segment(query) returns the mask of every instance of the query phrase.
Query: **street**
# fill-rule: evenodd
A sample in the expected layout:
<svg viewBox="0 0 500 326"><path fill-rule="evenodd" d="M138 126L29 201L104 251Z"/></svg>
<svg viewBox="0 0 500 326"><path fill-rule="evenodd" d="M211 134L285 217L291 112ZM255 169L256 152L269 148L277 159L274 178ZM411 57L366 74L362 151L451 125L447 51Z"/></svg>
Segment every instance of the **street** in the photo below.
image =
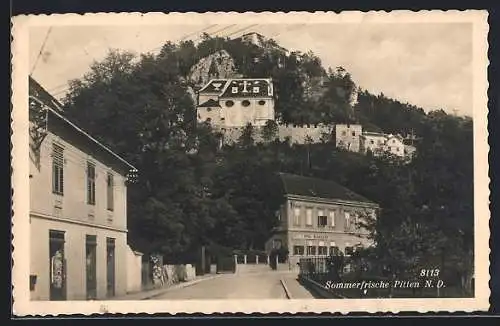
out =
<svg viewBox="0 0 500 326"><path fill-rule="evenodd" d="M203 281L187 287L173 289L151 300L183 300L194 299L194 300L205 299L287 299L286 292L280 280L283 280L292 295L297 294L298 298L312 298L305 289L301 289L299 284L295 281L296 273L270 271L269 272L242 274L222 274L215 278Z"/></svg>

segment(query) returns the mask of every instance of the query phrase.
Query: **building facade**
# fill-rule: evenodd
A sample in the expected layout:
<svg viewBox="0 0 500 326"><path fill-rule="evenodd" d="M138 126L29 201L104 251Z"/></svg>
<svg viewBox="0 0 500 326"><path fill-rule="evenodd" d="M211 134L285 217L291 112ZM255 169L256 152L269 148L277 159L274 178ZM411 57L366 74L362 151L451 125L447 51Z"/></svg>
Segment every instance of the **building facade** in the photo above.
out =
<svg viewBox="0 0 500 326"><path fill-rule="evenodd" d="M127 184L136 172L135 168L68 120L55 108L41 98L36 90L38 84L30 79L30 242L30 286L32 300L77 300L100 299L122 295L127 292L127 254L130 249L127 243Z"/></svg>
<svg viewBox="0 0 500 326"><path fill-rule="evenodd" d="M249 123L255 126L264 126L268 120L275 120L273 85L271 79L213 79L198 92L197 118L198 122L209 122L212 126L224 128L227 127L244 127Z"/></svg>
<svg viewBox="0 0 500 326"><path fill-rule="evenodd" d="M381 133L369 132L363 132L361 138L361 152L366 153L370 151L376 156L381 155L384 153L389 153L401 157L405 157L407 152L405 151L405 147L403 138L399 135L385 134Z"/></svg>
<svg viewBox="0 0 500 326"><path fill-rule="evenodd" d="M266 245L266 250L270 251L274 248L285 247L289 250L289 263L291 268L296 268L299 259L303 257L326 256L341 251L344 255L349 255L359 246L366 247L372 244L368 236L368 231L360 227L359 223L364 219L371 218L376 218L379 209L378 205L365 198L334 182L295 175L281 173L280 176L283 187L284 201L278 213L279 225Z"/></svg>
<svg viewBox="0 0 500 326"><path fill-rule="evenodd" d="M361 147L362 126L358 124L337 124L335 127L335 133L336 145L338 148L342 148L354 152L359 152Z"/></svg>

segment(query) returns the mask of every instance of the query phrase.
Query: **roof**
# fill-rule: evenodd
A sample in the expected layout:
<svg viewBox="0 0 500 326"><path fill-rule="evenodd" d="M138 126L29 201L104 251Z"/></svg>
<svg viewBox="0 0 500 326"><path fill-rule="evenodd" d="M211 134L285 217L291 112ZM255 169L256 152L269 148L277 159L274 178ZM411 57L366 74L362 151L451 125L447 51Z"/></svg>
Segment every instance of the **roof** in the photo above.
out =
<svg viewBox="0 0 500 326"><path fill-rule="evenodd" d="M220 106L219 102L212 99L209 99L209 100L197 106L200 107L220 107Z"/></svg>
<svg viewBox="0 0 500 326"><path fill-rule="evenodd" d="M297 175L285 173L279 173L279 175L283 185L284 194L319 198L337 200L375 204L375 203L339 184L333 181Z"/></svg>
<svg viewBox="0 0 500 326"><path fill-rule="evenodd" d="M30 76L29 82L30 94L30 98L36 101L42 105L49 113L53 117L54 117L68 126L74 131L87 139L101 150L112 156L117 161L125 165L131 170L138 171L134 166L102 144L64 116L62 110L54 108L54 103L60 104L57 100L50 95L45 89L32 78Z"/></svg>
<svg viewBox="0 0 500 326"><path fill-rule="evenodd" d="M223 90L228 81L227 79L212 79L203 87L199 90L199 93L211 93L220 94Z"/></svg>
<svg viewBox="0 0 500 326"><path fill-rule="evenodd" d="M403 141L403 137L400 135L393 135L391 134L387 136L388 139L395 138L401 141L402 143Z"/></svg>
<svg viewBox="0 0 500 326"><path fill-rule="evenodd" d="M29 96L31 96L35 97L40 100L43 104L53 109L53 110L62 111L62 109L63 105L49 93L34 79L30 76L29 77Z"/></svg>
<svg viewBox="0 0 500 326"><path fill-rule="evenodd" d="M260 78L258 79L214 79L209 81L198 93L203 93L216 94L222 97L273 97L273 85L271 79L265 78Z"/></svg>
<svg viewBox="0 0 500 326"><path fill-rule="evenodd" d="M382 133L374 132L363 132L362 135L365 136L369 136L384 137L388 137L388 135Z"/></svg>

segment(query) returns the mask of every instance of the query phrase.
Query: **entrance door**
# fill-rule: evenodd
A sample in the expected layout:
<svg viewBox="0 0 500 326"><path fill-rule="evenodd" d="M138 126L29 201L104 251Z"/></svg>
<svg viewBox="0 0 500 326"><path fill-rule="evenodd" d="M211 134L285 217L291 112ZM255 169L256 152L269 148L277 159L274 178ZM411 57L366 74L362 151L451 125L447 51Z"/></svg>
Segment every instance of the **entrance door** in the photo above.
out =
<svg viewBox="0 0 500 326"><path fill-rule="evenodd" d="M112 298L115 294L115 239L111 238L107 238L107 292L107 296Z"/></svg>
<svg viewBox="0 0 500 326"><path fill-rule="evenodd" d="M96 256L96 247L97 243L95 235L87 235L86 238L86 286L87 300L95 300L97 297L97 287Z"/></svg>
<svg viewBox="0 0 500 326"><path fill-rule="evenodd" d="M50 268L49 272L50 278L50 300L66 300L66 262L64 254L64 245L65 241L64 237L65 235L64 231L50 230L49 233L49 264Z"/></svg>

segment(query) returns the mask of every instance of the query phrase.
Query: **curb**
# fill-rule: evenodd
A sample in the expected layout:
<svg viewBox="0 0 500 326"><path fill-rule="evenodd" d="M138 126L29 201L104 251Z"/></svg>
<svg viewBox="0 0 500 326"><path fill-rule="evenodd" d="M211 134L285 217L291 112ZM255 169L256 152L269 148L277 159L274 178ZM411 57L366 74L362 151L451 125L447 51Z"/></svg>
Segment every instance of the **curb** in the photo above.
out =
<svg viewBox="0 0 500 326"><path fill-rule="evenodd" d="M288 299L292 299L292 296L289 290L286 285L285 281L282 279L280 279L280 282L285 292L285 294L287 298Z"/></svg>
<svg viewBox="0 0 500 326"><path fill-rule="evenodd" d="M140 300L149 300L153 298L158 297L172 290L184 288L197 284L204 281L211 280L217 278L221 276L221 274L220 274L209 277L203 278L189 282L182 283L166 288L158 293L148 295L141 298Z"/></svg>

